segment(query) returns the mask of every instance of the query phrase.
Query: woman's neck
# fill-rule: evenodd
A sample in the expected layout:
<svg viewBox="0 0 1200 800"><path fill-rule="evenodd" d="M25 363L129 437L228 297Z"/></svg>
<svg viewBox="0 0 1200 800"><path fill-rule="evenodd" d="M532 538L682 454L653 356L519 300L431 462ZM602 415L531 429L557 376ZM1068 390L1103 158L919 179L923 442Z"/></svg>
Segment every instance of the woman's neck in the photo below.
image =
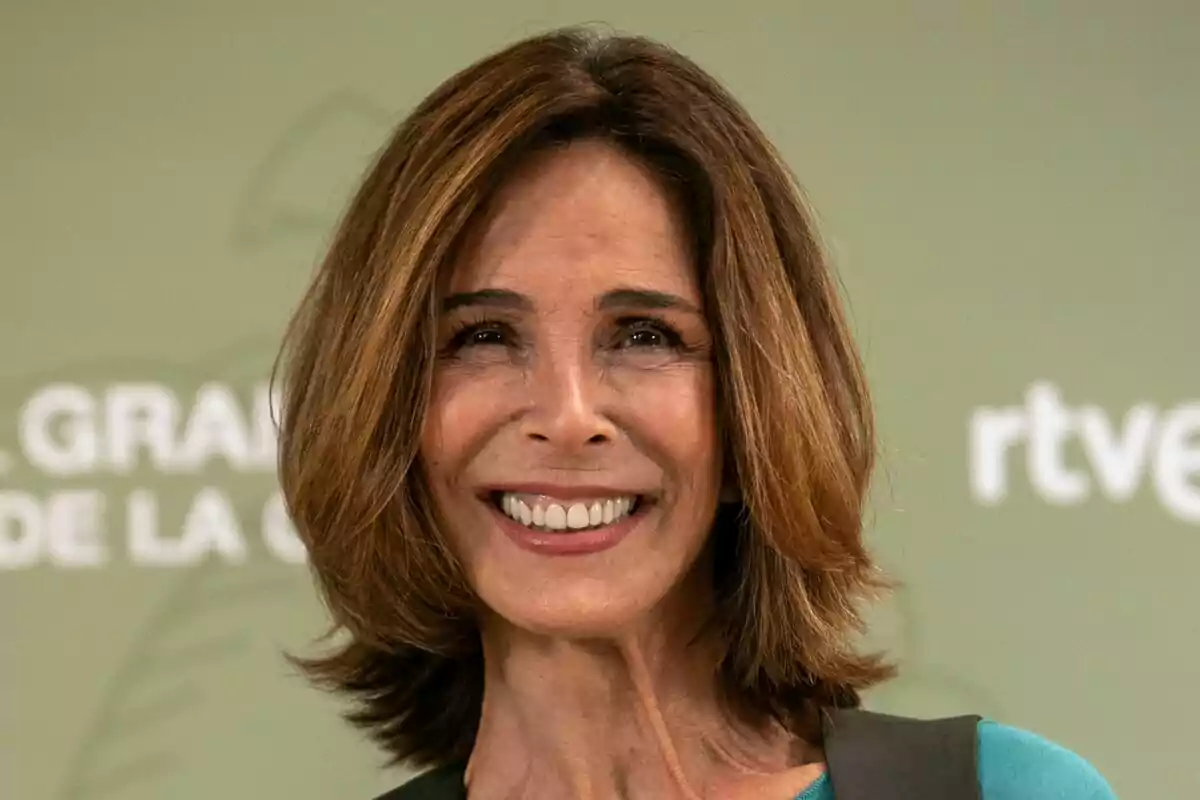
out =
<svg viewBox="0 0 1200 800"><path fill-rule="evenodd" d="M654 624L616 639L581 641L535 636L497 623L488 626L484 636L486 672L482 720L466 777L471 800L527 800L573 798L603 800L651 798L693 800L704 798L792 798L821 774L820 755L775 725L749 725L734 718L718 701L713 661L705 640L693 641L689 627Z"/></svg>

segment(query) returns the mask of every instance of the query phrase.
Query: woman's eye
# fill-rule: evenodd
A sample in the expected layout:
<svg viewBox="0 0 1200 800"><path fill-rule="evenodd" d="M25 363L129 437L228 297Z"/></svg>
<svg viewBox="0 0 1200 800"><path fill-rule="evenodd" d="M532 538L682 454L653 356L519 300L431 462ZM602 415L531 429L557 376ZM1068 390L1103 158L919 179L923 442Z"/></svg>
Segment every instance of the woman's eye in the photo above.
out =
<svg viewBox="0 0 1200 800"><path fill-rule="evenodd" d="M651 348L678 347L681 343L681 337L672 329L663 323L652 321L637 321L627 325L621 343L621 347L636 348Z"/></svg>
<svg viewBox="0 0 1200 800"><path fill-rule="evenodd" d="M633 346L652 347L664 345L663 337L661 333L655 330L649 329L631 331L627 338L627 342Z"/></svg>
<svg viewBox="0 0 1200 800"><path fill-rule="evenodd" d="M499 345L504 344L504 337L503 332L495 328L484 328L473 331L469 340L470 344L483 345Z"/></svg>
<svg viewBox="0 0 1200 800"><path fill-rule="evenodd" d="M449 344L449 349L454 350L470 347L507 346L511 338L505 326L495 323L480 323L467 325L459 329L451 338Z"/></svg>

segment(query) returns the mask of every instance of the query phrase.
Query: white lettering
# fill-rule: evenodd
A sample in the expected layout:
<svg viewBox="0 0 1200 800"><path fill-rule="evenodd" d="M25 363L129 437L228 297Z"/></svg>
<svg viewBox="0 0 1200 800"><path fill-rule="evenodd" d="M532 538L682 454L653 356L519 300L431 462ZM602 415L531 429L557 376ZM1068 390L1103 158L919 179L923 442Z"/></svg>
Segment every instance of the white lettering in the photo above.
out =
<svg viewBox="0 0 1200 800"><path fill-rule="evenodd" d="M1155 466L1155 487L1162 502L1184 521L1200 524L1200 404L1191 404L1177 409L1167 416L1162 426Z"/></svg>
<svg viewBox="0 0 1200 800"><path fill-rule="evenodd" d="M129 554L136 563L157 566L176 566L180 564L176 548L172 548L172 543L161 540L158 535L158 503L154 494L146 490L136 490L129 495L126 502Z"/></svg>
<svg viewBox="0 0 1200 800"><path fill-rule="evenodd" d="M20 569L36 565L42 553L42 532L43 524L41 508L37 500L29 494L12 491L0 492L0 570Z"/></svg>
<svg viewBox="0 0 1200 800"><path fill-rule="evenodd" d="M181 535L176 539L161 536L157 501L153 494L145 491L134 492L128 499L129 550L133 559L139 563L157 566L186 566L198 563L211 554L220 556L230 563L244 563L248 553L236 516L228 499L215 488L205 488L195 496L183 523Z"/></svg>
<svg viewBox="0 0 1200 800"><path fill-rule="evenodd" d="M253 460L255 465L262 469L274 469L276 465L278 446L278 427L276 423L275 414L279 413L281 396L279 392L274 390L267 384L261 384L255 387L253 403Z"/></svg>
<svg viewBox="0 0 1200 800"><path fill-rule="evenodd" d="M1008 494L1008 451L1028 433L1028 427L1024 413L1018 408L1001 409L979 409L973 415L970 422L970 476L974 497L986 504L996 504Z"/></svg>
<svg viewBox="0 0 1200 800"><path fill-rule="evenodd" d="M157 469L169 469L172 465L174 434L180 414L179 403L172 390L159 385L148 384L144 385L117 385L108 390L105 402L108 462L116 472L127 474L137 467L139 448L144 447L149 453L152 462Z"/></svg>
<svg viewBox="0 0 1200 800"><path fill-rule="evenodd" d="M25 456L37 469L54 476L70 476L88 472L96 467L98 460L98 439L94 416L95 406L93 398L82 386L55 383L44 388L30 397L19 413L18 435L21 448Z"/></svg>
<svg viewBox="0 0 1200 800"><path fill-rule="evenodd" d="M215 460L223 460L233 471L275 471L278 433L272 415L277 397L266 383L256 385L245 407L232 387L219 383L207 383L199 389L190 408L183 405L173 388L155 383L113 384L95 394L76 384L52 384L33 394L22 407L18 421L18 436L23 454L34 468L50 476L74 476L102 470L124 475L134 474L144 464L162 473L198 473Z"/></svg>
<svg viewBox="0 0 1200 800"><path fill-rule="evenodd" d="M103 494L94 490L68 490L51 493L44 502L30 494L12 491L0 493L0 570L33 567L44 559L59 567L73 568L102 566L107 563L109 555L102 539Z"/></svg>
<svg viewBox="0 0 1200 800"><path fill-rule="evenodd" d="M236 470L246 470L250 464L250 436L234 393L227 387L220 384L207 384L199 390L193 409L189 417L177 456L177 464L185 470L194 471L213 458L222 457Z"/></svg>
<svg viewBox="0 0 1200 800"><path fill-rule="evenodd" d="M1033 489L1047 501L1058 504L1078 504L1091 496L1094 487L1111 502L1126 502L1134 498L1149 478L1160 501L1179 519L1200 525L1200 402L1162 411L1147 402L1135 405L1126 412L1119 423L1094 404L1073 409L1065 404L1057 387L1040 381L1029 388L1024 407L977 408L969 420L969 475L972 495L978 502L994 506L1009 494L1009 454L1024 437L1028 478ZM1087 469L1073 468L1066 463L1068 445L1077 440Z"/></svg>
<svg viewBox="0 0 1200 800"><path fill-rule="evenodd" d="M1077 503L1088 495L1090 487L1087 474L1070 468L1064 463L1063 452L1065 441L1076 429L1074 415L1063 406L1056 387L1045 383L1039 383L1030 388L1026 398L1029 433L1027 450L1028 470L1035 477L1034 487L1048 501L1058 504Z"/></svg>
<svg viewBox="0 0 1200 800"><path fill-rule="evenodd" d="M1079 411L1079 426L1082 445L1088 461L1092 465L1101 486L1110 498L1121 503L1132 498L1143 479L1151 452L1157 419L1157 410L1149 404L1141 404L1129 410L1119 431L1102 409L1094 406L1085 407Z"/></svg>
<svg viewBox="0 0 1200 800"><path fill-rule="evenodd" d="M100 492L93 490L73 490L54 493L49 499L46 516L46 533L48 551L51 561L60 566L69 567L97 567L108 563L108 553L101 538L104 497Z"/></svg>
<svg viewBox="0 0 1200 800"><path fill-rule="evenodd" d="M281 492L274 492L263 510L262 523L264 542L272 554L284 562L298 564L307 561L307 550L297 535L290 519Z"/></svg>
<svg viewBox="0 0 1200 800"><path fill-rule="evenodd" d="M214 488L204 488L196 497L186 517L180 542L181 549L191 563L198 562L211 553L220 555L232 563L245 563L248 548L240 531L240 526L231 504L227 497Z"/></svg>

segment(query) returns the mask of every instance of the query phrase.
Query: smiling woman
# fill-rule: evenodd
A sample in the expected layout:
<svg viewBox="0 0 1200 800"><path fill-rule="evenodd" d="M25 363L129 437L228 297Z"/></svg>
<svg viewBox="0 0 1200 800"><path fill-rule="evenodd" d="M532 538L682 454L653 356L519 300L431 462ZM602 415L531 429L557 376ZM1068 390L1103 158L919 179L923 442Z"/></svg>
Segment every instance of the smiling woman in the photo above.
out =
<svg viewBox="0 0 1200 800"><path fill-rule="evenodd" d="M509 176L449 275L432 395L425 422L421 453L436 506L445 511L446 533L481 600L502 619L520 629L561 636L603 636L642 621L643 613L660 605L697 560L717 504L720 476L711 336L702 311L703 297L686 243L687 229L651 172L600 139L581 139L539 152ZM570 554L595 556L565 560L545 557Z"/></svg>
<svg viewBox="0 0 1200 800"><path fill-rule="evenodd" d="M861 604L884 585L862 541L862 511L873 463L874 439L868 393L831 274L784 162L737 103L693 63L653 41L570 30L531 38L473 65L441 86L403 123L364 182L285 341L281 477L288 504L344 643L324 657L300 662L315 681L359 700L349 718L370 731L395 759L435 768L394 793L395 798L838 798L1104 798L1109 790L1081 759L1034 736L973 718L919 723L857 712L859 692L893 674L883 658L854 650Z"/></svg>

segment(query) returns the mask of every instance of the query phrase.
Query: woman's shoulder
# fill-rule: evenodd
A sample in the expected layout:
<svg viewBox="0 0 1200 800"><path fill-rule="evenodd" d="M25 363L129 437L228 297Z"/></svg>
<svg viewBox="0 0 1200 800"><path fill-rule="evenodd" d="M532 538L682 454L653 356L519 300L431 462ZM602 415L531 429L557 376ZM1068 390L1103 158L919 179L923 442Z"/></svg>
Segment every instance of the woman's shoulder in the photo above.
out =
<svg viewBox="0 0 1200 800"><path fill-rule="evenodd" d="M978 723L978 769L984 800L1117 800L1114 791L1094 766L1078 754L1033 732L985 719Z"/></svg>

